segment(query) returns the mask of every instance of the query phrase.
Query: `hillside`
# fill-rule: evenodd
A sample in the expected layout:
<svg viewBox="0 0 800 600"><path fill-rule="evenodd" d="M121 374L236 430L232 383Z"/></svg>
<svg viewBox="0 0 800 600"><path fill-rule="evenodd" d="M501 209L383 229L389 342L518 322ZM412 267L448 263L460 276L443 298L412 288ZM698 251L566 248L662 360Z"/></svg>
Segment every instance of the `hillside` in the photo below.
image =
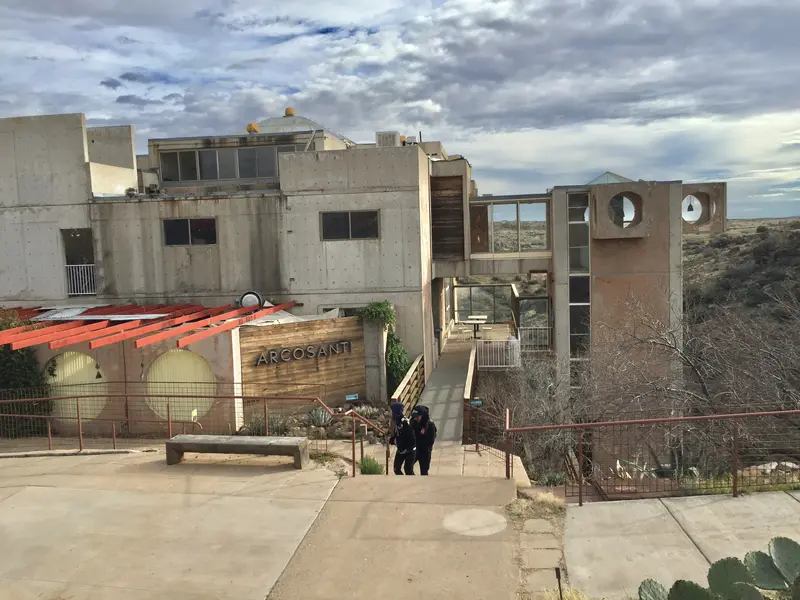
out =
<svg viewBox="0 0 800 600"><path fill-rule="evenodd" d="M736 305L756 309L768 308L771 303L770 295L779 292L788 287L800 296L800 218L789 219L729 220L727 233L712 236L691 234L684 236L684 278L686 300L702 308L714 305Z"/></svg>

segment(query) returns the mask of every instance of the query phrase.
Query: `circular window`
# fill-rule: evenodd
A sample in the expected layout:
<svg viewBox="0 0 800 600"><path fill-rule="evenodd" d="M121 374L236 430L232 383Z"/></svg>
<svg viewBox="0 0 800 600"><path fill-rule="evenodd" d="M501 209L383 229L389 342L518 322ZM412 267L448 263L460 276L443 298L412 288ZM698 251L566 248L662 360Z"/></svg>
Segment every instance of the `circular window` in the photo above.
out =
<svg viewBox="0 0 800 600"><path fill-rule="evenodd" d="M55 356L48 361L44 370L45 377L50 389L50 396L55 397L69 397L82 396L81 400L53 400L52 416L66 420L77 419L77 402L80 402L81 418L88 420L97 418L106 406L108 389L107 383L98 363L91 356L78 352L69 351Z"/></svg>
<svg viewBox="0 0 800 600"><path fill-rule="evenodd" d="M208 362L202 357L190 351L175 349L163 353L151 363L147 375L148 406L160 417L165 420L168 418L168 404L171 420L184 421L201 418L209 412L214 403L214 399L208 397L216 394L216 378Z"/></svg>
<svg viewBox="0 0 800 600"><path fill-rule="evenodd" d="M682 216L683 220L689 223L695 223L699 221L703 215L704 208L703 205L698 198L693 195L687 195L682 202Z"/></svg>
<svg viewBox="0 0 800 600"><path fill-rule="evenodd" d="M641 221L642 204L641 197L634 193L630 192L625 192L616 196L609 201L608 214L610 220L616 225L621 228L633 227L639 224Z"/></svg>

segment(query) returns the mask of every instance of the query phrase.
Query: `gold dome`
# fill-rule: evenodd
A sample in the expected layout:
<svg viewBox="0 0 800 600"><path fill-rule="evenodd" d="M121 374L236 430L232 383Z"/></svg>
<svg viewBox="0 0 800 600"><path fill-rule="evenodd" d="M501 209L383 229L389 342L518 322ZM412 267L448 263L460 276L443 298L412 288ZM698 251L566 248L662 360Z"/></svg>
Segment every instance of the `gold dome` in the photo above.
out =
<svg viewBox="0 0 800 600"><path fill-rule="evenodd" d="M295 116L296 114L295 109L291 107L287 107L285 111L285 116L288 117Z"/></svg>
<svg viewBox="0 0 800 600"><path fill-rule="evenodd" d="M247 132L251 134L254 134L259 132L259 127L257 123L249 123L246 128Z"/></svg>

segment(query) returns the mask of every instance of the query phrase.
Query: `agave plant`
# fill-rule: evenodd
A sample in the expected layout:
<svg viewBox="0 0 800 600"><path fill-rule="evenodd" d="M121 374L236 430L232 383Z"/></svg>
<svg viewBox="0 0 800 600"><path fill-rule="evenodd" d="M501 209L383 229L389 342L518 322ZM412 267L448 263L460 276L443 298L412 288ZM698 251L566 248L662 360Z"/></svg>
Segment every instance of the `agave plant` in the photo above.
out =
<svg viewBox="0 0 800 600"><path fill-rule="evenodd" d="M770 590L792 600L800 600L800 544L786 537L776 537L771 540L768 547L769 554L758 551L748 553L743 562L737 558L726 558L718 561L711 565L707 576L709 588L707 589L693 582L681 580L677 581L669 591L661 584L651 579L643 581L639 588L639 600L765 600L761 590Z"/></svg>
<svg viewBox="0 0 800 600"><path fill-rule="evenodd" d="M311 411L310 416L311 423L316 427L325 427L331 423L332 419L332 415L323 409L319 408Z"/></svg>

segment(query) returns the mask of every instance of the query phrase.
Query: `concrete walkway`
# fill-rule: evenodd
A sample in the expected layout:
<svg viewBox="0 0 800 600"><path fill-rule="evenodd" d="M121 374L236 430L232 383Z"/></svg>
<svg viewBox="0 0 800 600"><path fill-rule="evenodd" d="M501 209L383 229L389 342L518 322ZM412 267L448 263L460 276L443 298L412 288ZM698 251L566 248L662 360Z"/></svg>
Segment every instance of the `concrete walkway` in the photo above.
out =
<svg viewBox="0 0 800 600"><path fill-rule="evenodd" d="M446 344L437 364L426 385L419 403L429 407L431 417L437 425L437 441L461 441L463 425L463 395L470 354L472 346L470 342L451 341Z"/></svg>
<svg viewBox="0 0 800 600"><path fill-rule="evenodd" d="M263 600L289 561L337 483L338 477L325 467L299 471L292 468L291 459L218 455L187 455L185 463L167 467L163 453L0 459L0 600L84 598L94 600L183 600L242 599Z"/></svg>
<svg viewBox="0 0 800 600"><path fill-rule="evenodd" d="M365 476L341 481L270 595L269 600L331 600L345 598L356 600L405 600L415 598L494 600L515 598L520 576L514 557L520 536L507 518L503 507L517 495L513 483L505 480L461 477L421 478Z"/></svg>
<svg viewBox="0 0 800 600"><path fill-rule="evenodd" d="M736 498L728 496L714 496L592 503L582 507L570 506L568 510L564 550L570 585L593 598L618 599L636 597L639 584L646 578L656 579L668 588L678 579L692 580L706 586L709 565L720 559L732 556L743 558L747 552L755 550L766 551L769 540L776 536L784 536L800 541L800 492L754 494Z"/></svg>

